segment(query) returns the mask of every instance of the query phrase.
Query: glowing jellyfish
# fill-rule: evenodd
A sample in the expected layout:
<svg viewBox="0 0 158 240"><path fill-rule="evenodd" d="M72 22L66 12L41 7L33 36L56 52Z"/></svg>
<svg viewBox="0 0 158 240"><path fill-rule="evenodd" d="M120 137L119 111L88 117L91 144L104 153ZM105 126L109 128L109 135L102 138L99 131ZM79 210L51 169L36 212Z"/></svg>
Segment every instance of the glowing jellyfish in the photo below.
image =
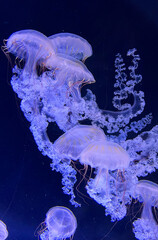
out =
<svg viewBox="0 0 158 240"><path fill-rule="evenodd" d="M118 144L112 142L106 141L96 141L98 142L93 142L88 145L82 152L80 156L80 162L95 169L96 177L90 179L86 187L88 194L99 203L105 207L105 212L107 216L110 213L112 221L119 220L123 218L126 214L126 209L124 200L126 191L126 176L124 170L128 168L130 162L130 158L127 152ZM110 172L113 171L113 173Z"/></svg>
<svg viewBox="0 0 158 240"><path fill-rule="evenodd" d="M74 160L80 159L79 158L79 157L81 153L91 142L99 140L101 141L101 140L105 141L106 138L104 133L103 130L100 129L94 126L86 125L79 125L72 128L60 137L54 142L54 147L56 151L60 154L62 154L67 157L71 158Z"/></svg>
<svg viewBox="0 0 158 240"><path fill-rule="evenodd" d="M24 69L27 73L31 74L35 72L36 70L36 65L38 61L44 60L52 56L50 55L55 55L51 43L45 35L37 31L33 30L22 30L12 34L7 41L7 47L8 51L12 53L17 57L24 60L25 61L25 65Z"/></svg>
<svg viewBox="0 0 158 240"><path fill-rule="evenodd" d="M5 223L0 220L0 240L4 240L8 237L8 233L7 228L5 224Z"/></svg>
<svg viewBox="0 0 158 240"><path fill-rule="evenodd" d="M83 63L69 56L65 55L64 56L64 57L59 56L59 63L52 69L53 63L51 58L48 59L46 63L48 66L48 68L54 71L52 72L53 77L56 76L56 82L54 82L54 87L57 88L65 88L65 84L66 86L67 92L66 97L70 96L74 98L75 101L80 102L81 98L80 87L83 85L95 83L95 79L91 73Z"/></svg>
<svg viewBox="0 0 158 240"><path fill-rule="evenodd" d="M46 221L46 226L47 230L44 231L40 236L41 239L44 240L60 240L69 238L72 239L77 227L77 222L76 218L70 209L67 208L62 206L58 206L51 208L48 212L47 211L45 223Z"/></svg>
<svg viewBox="0 0 158 240"><path fill-rule="evenodd" d="M140 180L135 187L135 196L142 202L143 200L143 209L142 211L141 218L137 219L133 224L134 228L133 230L137 239L142 240L154 240L158 239L158 225L154 218L152 211L152 207L158 207L158 185L153 182L146 180Z"/></svg>
<svg viewBox="0 0 158 240"><path fill-rule="evenodd" d="M121 170L126 169L129 165L130 160L129 156L125 150L118 144L112 142L106 141L97 141L90 143L82 152L80 158L80 162L83 164L89 165L93 168L105 169L110 170L114 170L118 169Z"/></svg>
<svg viewBox="0 0 158 240"><path fill-rule="evenodd" d="M55 48L56 54L58 54L67 55L84 62L86 59L92 55L92 48L90 44L83 38L75 34L67 33L58 33L60 34L56 34L49 37L49 40L50 38L53 45L54 50Z"/></svg>

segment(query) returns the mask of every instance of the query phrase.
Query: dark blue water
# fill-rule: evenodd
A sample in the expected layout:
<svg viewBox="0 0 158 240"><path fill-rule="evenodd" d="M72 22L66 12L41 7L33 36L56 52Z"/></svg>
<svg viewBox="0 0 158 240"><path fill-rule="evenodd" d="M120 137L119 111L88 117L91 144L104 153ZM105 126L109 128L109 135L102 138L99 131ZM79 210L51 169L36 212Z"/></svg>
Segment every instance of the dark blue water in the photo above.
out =
<svg viewBox="0 0 158 240"><path fill-rule="evenodd" d="M101 108L112 109L112 104L114 77L114 61L116 53L120 52L125 57L127 50L134 47L137 48L142 60L141 60L138 71L144 77L140 87L145 93L146 107L143 114L153 112L153 119L151 127L158 123L158 114L157 110L158 94L158 66L158 2L154 0L132 0L125 1L121 0L104 0L102 3L98 1L65 1L60 0L56 1L12 1L6 0L1 3L0 18L0 30L1 46L3 43L3 39L7 39L13 32L24 29L34 29L43 33L48 36L60 32L68 32L77 34L83 37L89 41L93 48L93 56L87 60L86 65L93 74L97 82L89 87L96 94L98 103ZM135 238L132 232L132 219L138 209L133 206L129 207L128 216L118 223L113 227L114 223L110 223L110 217L105 217L104 212L104 208L86 196L81 197L81 194L76 191L78 201L82 204L82 208L74 208L69 202L69 197L63 194L61 187L61 174L51 171L50 165L51 161L39 152L29 129L29 124L24 117L19 106L20 102L10 86L11 71L11 67L5 55L1 51L0 64L0 217L6 224L8 228L9 234L8 240L26 240L37 239L36 234L36 229L45 218L46 212L52 207L58 205L63 205L71 209L74 213L78 222L78 227L73 240L100 240L108 233L105 239L110 240L134 240ZM53 130L52 139L57 139L61 133L57 127L53 126ZM156 172L147 178L157 183L158 179ZM85 194L83 185L80 189L80 191Z"/></svg>

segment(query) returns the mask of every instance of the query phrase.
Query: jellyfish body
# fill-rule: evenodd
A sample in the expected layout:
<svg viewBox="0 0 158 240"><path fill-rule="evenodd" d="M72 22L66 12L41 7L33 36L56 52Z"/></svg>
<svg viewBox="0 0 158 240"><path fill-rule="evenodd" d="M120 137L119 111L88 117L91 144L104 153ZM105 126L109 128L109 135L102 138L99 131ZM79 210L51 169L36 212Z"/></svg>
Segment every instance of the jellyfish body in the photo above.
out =
<svg viewBox="0 0 158 240"><path fill-rule="evenodd" d="M68 208L61 206L57 206L52 208L47 212L46 216L46 220L45 220L48 231L42 233L40 237L41 237L42 240L46 239L49 240L60 240L73 237L77 227L77 221L73 213Z"/></svg>
<svg viewBox="0 0 158 240"><path fill-rule="evenodd" d="M93 168L98 168L102 169L115 170L117 169L122 170L127 168L129 164L130 160L130 159L126 151L118 144L112 142L106 141L95 141L91 143L82 151L80 158L80 162L83 164L89 165Z"/></svg>
<svg viewBox="0 0 158 240"><path fill-rule="evenodd" d="M134 220L133 226L134 224L134 232L136 237L140 240L145 240L149 239L153 240L157 239L158 235L158 226L154 218L152 211L152 207L157 207L158 205L158 184L156 184L153 182L146 180L140 180L137 184L135 188L135 196L139 199L137 200L143 201L143 210L141 216L141 218L135 221Z"/></svg>
<svg viewBox="0 0 158 240"><path fill-rule="evenodd" d="M0 220L0 240L4 240L8 237L8 233L7 228L5 224L5 223Z"/></svg>
<svg viewBox="0 0 158 240"><path fill-rule="evenodd" d="M77 160L80 156L81 152L92 142L98 140L106 141L106 138L104 133L103 130L100 129L94 126L86 125L79 125L74 127L69 130L56 140L54 144L55 150L59 153L64 155L64 156L72 158L73 160Z"/></svg>
<svg viewBox="0 0 158 240"><path fill-rule="evenodd" d="M53 47L55 50L57 54L67 55L72 57L76 59L81 61L85 61L86 59L92 55L92 48L90 44L83 38L75 34L67 33L58 33L60 34L56 34L49 37L51 40Z"/></svg>
<svg viewBox="0 0 158 240"><path fill-rule="evenodd" d="M125 171L128 167L130 162L130 158L126 151L118 144L111 141L96 141L89 144L82 152L80 156L80 162L85 165L89 165L90 167L95 169L95 174L96 174L95 178L90 178L86 187L89 196L105 207L105 215L111 215L111 221L121 220L126 214L125 198L126 190L126 182ZM114 174L108 173L112 170Z"/></svg>

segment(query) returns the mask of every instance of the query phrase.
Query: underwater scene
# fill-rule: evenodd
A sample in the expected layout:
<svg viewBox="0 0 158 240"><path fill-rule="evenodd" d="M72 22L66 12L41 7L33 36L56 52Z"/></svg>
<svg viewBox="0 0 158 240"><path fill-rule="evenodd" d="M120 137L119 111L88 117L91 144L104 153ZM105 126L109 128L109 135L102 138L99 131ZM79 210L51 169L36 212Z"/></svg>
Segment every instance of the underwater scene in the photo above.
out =
<svg viewBox="0 0 158 240"><path fill-rule="evenodd" d="M0 205L0 240L17 240L21 239L58 240L70 239L79 240L135 240L158 240L158 131L157 96L158 16L158 3L153 0L139 1L132 0L126 1L106 0L102 3L86 1L81 2L53 1L43 3L34 1L25 3L6 1L3 5L1 25L1 132ZM6 9L10 3L10 10Z"/></svg>

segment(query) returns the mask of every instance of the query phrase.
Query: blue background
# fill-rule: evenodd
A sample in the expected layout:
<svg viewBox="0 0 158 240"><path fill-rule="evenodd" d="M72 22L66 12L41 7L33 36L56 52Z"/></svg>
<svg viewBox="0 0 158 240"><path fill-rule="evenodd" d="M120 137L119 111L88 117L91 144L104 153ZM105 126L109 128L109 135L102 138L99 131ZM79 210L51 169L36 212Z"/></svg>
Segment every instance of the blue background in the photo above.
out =
<svg viewBox="0 0 158 240"><path fill-rule="evenodd" d="M88 0L82 1L53 0L37 1L13 1L5 0L1 3L0 16L0 34L1 46L3 43L3 39L7 39L13 32L25 29L34 29L39 31L48 36L60 32L68 32L77 34L83 37L89 41L93 48L93 56L87 60L86 64L89 69L94 75L96 83L88 87L96 94L98 103L100 108L112 110L113 108L112 104L114 77L115 73L114 65L115 55L119 52L125 57L127 50L134 47L138 49L141 59L138 72L143 75L143 80L141 84L141 88L145 93L146 105L143 116L149 112L153 112L153 120L151 125L146 128L148 130L158 122L157 104L158 100L158 4L157 0L116 0L92 1ZM77 200L82 204L82 208L74 208L69 202L69 197L63 194L61 183L61 174L52 172L50 166L51 160L44 156L39 152L29 129L29 124L25 119L19 107L20 102L10 85L11 72L11 68L5 55L1 51L0 64L0 217L7 225L9 233L8 240L23 240L38 239L35 236L36 229L45 218L46 212L52 207L58 205L63 205L70 208L77 217L78 227L73 240L101 240L107 233L106 240L134 240L135 238L132 232L132 222L136 214L140 216L139 208L141 206L133 203L132 206L128 206L128 214L123 220L115 224L110 222L110 217L105 217L104 212L104 208L89 198L84 189L84 183L79 187L79 191L87 196L82 197L76 190ZM49 130L52 141L58 138L62 132L58 128L54 123ZM154 173L146 178L158 183L157 173ZM83 87L82 94L84 95L86 87Z"/></svg>

